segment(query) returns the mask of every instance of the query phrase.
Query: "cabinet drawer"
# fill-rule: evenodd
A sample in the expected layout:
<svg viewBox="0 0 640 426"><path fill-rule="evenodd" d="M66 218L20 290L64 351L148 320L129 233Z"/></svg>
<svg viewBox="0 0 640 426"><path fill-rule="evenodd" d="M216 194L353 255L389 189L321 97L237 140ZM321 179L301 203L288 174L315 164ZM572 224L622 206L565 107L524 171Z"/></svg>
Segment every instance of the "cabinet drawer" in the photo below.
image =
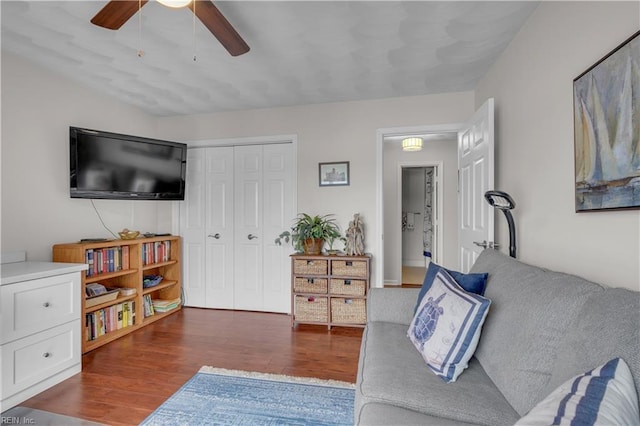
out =
<svg viewBox="0 0 640 426"><path fill-rule="evenodd" d="M332 323L341 324L366 324L366 299L331 298L331 319Z"/></svg>
<svg viewBox="0 0 640 426"><path fill-rule="evenodd" d="M10 342L19 338L80 318L80 273L71 273L5 285L0 288L2 303L2 343Z"/></svg>
<svg viewBox="0 0 640 426"><path fill-rule="evenodd" d="M299 293L307 293L322 294L326 294L328 290L328 280L324 278L295 277L294 282L294 292Z"/></svg>
<svg viewBox="0 0 640 426"><path fill-rule="evenodd" d="M294 321L313 322L322 322L326 323L328 320L328 301L326 297L295 296L294 309Z"/></svg>
<svg viewBox="0 0 640 426"><path fill-rule="evenodd" d="M365 295L366 281L362 280L352 279L331 279L330 290L332 294L342 295L363 296Z"/></svg>
<svg viewBox="0 0 640 426"><path fill-rule="evenodd" d="M346 260L342 261L334 260L332 263L332 275L339 276L348 277L363 278L367 278L368 274L366 261L350 260Z"/></svg>
<svg viewBox="0 0 640 426"><path fill-rule="evenodd" d="M295 274L306 275L304 274L319 275L326 275L328 272L328 261L321 259L295 259L294 262L293 269Z"/></svg>
<svg viewBox="0 0 640 426"><path fill-rule="evenodd" d="M3 398L8 397L20 391L36 384L65 369L81 363L80 334L80 320L76 320L4 345L0 347L2 363L2 390Z"/></svg>

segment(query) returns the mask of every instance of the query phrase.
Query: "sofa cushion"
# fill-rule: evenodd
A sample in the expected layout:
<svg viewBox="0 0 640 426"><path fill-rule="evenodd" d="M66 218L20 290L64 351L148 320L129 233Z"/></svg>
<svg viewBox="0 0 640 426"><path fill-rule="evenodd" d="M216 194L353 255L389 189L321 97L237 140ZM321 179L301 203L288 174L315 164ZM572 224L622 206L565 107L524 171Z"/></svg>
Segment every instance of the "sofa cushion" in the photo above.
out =
<svg viewBox="0 0 640 426"><path fill-rule="evenodd" d="M422 286L420 290L414 310L414 315L417 310L424 296L431 286L438 272L441 270L447 271L459 285L467 291L480 295L484 295L486 284L488 274L484 273L467 274L447 269L433 262L430 262L425 275Z"/></svg>
<svg viewBox="0 0 640 426"><path fill-rule="evenodd" d="M601 286L571 275L549 271L520 262L493 249L486 249L480 254L470 272L489 272L485 296L492 301L491 313L486 319L481 339L475 354L484 370L514 408L523 415L547 395L546 388L553 370L556 353L565 336L566 328L573 320L589 295L603 291Z"/></svg>
<svg viewBox="0 0 640 426"><path fill-rule="evenodd" d="M619 288L608 288L604 291L590 296L577 316L569 326L558 351L557 358L552 373L552 377L546 390L547 394L567 379L615 357L619 357L625 360L629 367L634 378L636 388L640 394L640 292Z"/></svg>
<svg viewBox="0 0 640 426"><path fill-rule="evenodd" d="M364 405L358 416L353 424L371 426L388 426L390 425L397 426L435 425L440 426L470 426L477 425L477 423L469 423L453 420L434 417L427 414L421 413L392 405L376 403L369 403Z"/></svg>
<svg viewBox="0 0 640 426"><path fill-rule="evenodd" d="M482 326L488 312L490 301L480 295L465 291L445 270L440 270L435 277L431 286L424 296L408 330L408 336L423 358L430 369L446 382L454 382L467 366L477 346L480 337Z"/></svg>
<svg viewBox="0 0 640 426"><path fill-rule="evenodd" d="M472 358L466 371L458 379L455 384L448 384L431 372L406 335L407 325L379 322L369 322L364 330L359 364L355 403L355 415L357 420L364 404L373 403L393 405L439 418L450 419L462 422L489 425L511 425L517 421L520 416L509 404L499 390L492 382L478 362Z"/></svg>
<svg viewBox="0 0 640 426"><path fill-rule="evenodd" d="M593 424L612 425L635 425L640 424L640 415L638 405L638 398L631 373L626 363L620 358L615 358L603 365L588 372L579 375L565 382L535 407L524 417L517 422L516 426L520 425L525 426L560 424L572 424L589 425Z"/></svg>

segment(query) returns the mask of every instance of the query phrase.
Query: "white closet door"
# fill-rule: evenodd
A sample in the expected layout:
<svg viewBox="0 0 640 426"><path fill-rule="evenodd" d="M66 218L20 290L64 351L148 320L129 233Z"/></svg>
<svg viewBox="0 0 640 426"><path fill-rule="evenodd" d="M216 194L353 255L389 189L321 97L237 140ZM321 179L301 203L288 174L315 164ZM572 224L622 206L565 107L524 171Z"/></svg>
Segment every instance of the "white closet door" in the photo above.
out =
<svg viewBox="0 0 640 426"><path fill-rule="evenodd" d="M234 270L233 266L234 252L234 179L234 149L230 147L218 147L216 148L208 148L206 152L206 259L204 264L206 281L206 287L205 306L211 308L234 309Z"/></svg>
<svg viewBox="0 0 640 426"><path fill-rule="evenodd" d="M181 230L183 241L183 250L185 306L233 309L233 148L224 148L189 149L185 201L180 205Z"/></svg>
<svg viewBox="0 0 640 426"><path fill-rule="evenodd" d="M291 272L290 259L288 255L291 251L291 245L277 246L274 241L282 231L290 228L295 213L293 200L294 188L294 162L292 144L287 144L264 145L263 154L263 233L266 237L262 240L263 248L263 310L271 312L291 313Z"/></svg>
<svg viewBox="0 0 640 426"><path fill-rule="evenodd" d="M292 143L227 147L191 148L188 154L186 196L180 207L180 225L183 242L185 302L186 306L290 313L290 245L276 246L274 240L284 230L289 229L294 216L295 178L295 157Z"/></svg>
<svg viewBox="0 0 640 426"><path fill-rule="evenodd" d="M185 200L180 203L180 225L183 248L183 287L185 295L184 304L188 306L205 307L206 282L204 269L206 244L205 213L206 194L205 183L205 149L189 149L187 156L187 170L186 177Z"/></svg>
<svg viewBox="0 0 640 426"><path fill-rule="evenodd" d="M262 153L263 147L258 145L235 147L234 190L235 196L234 209L235 222L234 257L235 268L234 292L235 298L234 303L235 309L244 310L263 310L263 275L262 271L263 259L262 245L265 238L262 223L263 203L262 172L263 168Z"/></svg>

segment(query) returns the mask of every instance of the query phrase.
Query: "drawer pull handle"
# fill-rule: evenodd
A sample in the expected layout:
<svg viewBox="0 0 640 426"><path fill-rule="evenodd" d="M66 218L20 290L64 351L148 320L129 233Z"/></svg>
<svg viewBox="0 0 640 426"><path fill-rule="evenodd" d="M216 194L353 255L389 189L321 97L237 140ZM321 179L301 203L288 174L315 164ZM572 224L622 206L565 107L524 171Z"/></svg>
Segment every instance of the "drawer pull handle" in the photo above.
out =
<svg viewBox="0 0 640 426"><path fill-rule="evenodd" d="M353 262L351 261L346 261L345 264L347 266L353 266Z"/></svg>
<svg viewBox="0 0 640 426"><path fill-rule="evenodd" d="M308 280L307 278L308 283L310 284L314 284L314 280L313 278L309 278Z"/></svg>
<svg viewBox="0 0 640 426"><path fill-rule="evenodd" d="M48 358L52 356L51 353L47 352L46 352L41 355L45 358Z"/></svg>
<svg viewBox="0 0 640 426"><path fill-rule="evenodd" d="M351 280L344 280L344 285L351 285Z"/></svg>
<svg viewBox="0 0 640 426"><path fill-rule="evenodd" d="M44 302L43 305L43 307L47 308L51 306L49 302Z"/></svg>
<svg viewBox="0 0 640 426"><path fill-rule="evenodd" d="M313 260L307 260L306 263L307 261L307 265L313 265Z"/></svg>

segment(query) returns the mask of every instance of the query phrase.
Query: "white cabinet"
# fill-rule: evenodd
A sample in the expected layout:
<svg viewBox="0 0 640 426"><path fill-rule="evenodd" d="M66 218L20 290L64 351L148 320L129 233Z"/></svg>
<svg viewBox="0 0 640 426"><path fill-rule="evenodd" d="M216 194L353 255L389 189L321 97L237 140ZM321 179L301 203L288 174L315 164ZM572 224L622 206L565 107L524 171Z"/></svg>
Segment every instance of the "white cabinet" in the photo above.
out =
<svg viewBox="0 0 640 426"><path fill-rule="evenodd" d="M81 328L80 271L86 269L86 265L45 262L19 262L2 265L2 279L0 289L1 324L0 332L1 402L0 411L4 411L81 371Z"/></svg>
<svg viewBox="0 0 640 426"><path fill-rule="evenodd" d="M224 147L190 148L188 155L189 167L187 172L186 197L180 208L180 231L183 236L185 269L184 274L185 304L189 306L290 313L290 275L288 255L291 247L275 245L274 239L284 230L289 229L295 214L294 204L295 188L295 157L292 143Z"/></svg>

